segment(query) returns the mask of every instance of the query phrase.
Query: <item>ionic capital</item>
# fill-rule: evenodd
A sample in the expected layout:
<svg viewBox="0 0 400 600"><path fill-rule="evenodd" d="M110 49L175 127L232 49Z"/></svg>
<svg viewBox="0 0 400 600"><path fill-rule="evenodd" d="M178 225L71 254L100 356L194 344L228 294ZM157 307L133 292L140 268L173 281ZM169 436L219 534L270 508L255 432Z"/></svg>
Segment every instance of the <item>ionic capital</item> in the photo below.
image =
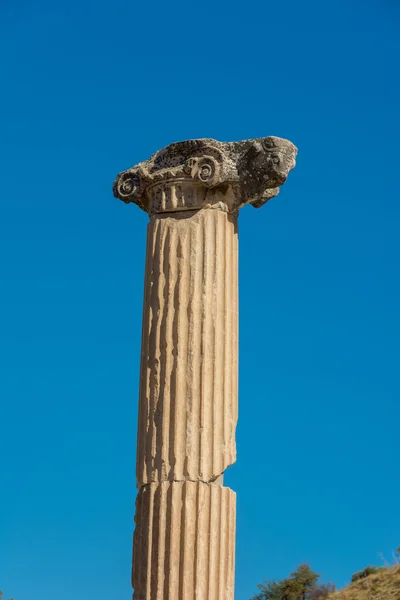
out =
<svg viewBox="0 0 400 600"><path fill-rule="evenodd" d="M133 202L150 215L158 213L213 208L231 212L235 212L248 203L257 208L279 193L279 187L285 183L289 172L295 165L297 148L287 140L272 136L242 141L222 143L212 139L189 140L172 144L154 154L150 158L119 174L114 183L114 195L127 203Z"/></svg>

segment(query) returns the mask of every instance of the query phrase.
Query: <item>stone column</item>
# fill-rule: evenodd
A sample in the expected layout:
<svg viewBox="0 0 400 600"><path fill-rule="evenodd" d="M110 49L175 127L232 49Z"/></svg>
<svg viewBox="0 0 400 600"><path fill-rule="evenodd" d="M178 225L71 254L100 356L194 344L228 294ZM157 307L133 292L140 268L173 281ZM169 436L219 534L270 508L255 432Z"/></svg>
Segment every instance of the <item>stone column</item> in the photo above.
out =
<svg viewBox="0 0 400 600"><path fill-rule="evenodd" d="M137 495L132 576L135 600L232 600L234 595L235 515L236 493L223 485L223 473L236 459L235 431L237 422L238 328L238 252L237 227L238 209L247 204L259 207L278 193L295 161L296 149L290 142L274 137L231 143L221 143L211 139L194 140L172 144L138 165L119 174L114 185L114 194L125 202L134 202L149 214L142 338L137 449Z"/></svg>

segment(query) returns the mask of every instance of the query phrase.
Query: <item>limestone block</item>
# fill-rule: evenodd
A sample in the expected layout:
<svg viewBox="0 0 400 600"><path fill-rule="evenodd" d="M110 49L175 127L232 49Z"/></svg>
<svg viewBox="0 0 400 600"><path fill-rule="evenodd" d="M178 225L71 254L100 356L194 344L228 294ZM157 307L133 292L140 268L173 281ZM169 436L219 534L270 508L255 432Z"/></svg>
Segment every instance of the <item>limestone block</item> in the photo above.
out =
<svg viewBox="0 0 400 600"><path fill-rule="evenodd" d="M236 459L235 432L237 420L238 300L238 262L237 217L219 210L204 210L153 215L148 226L148 236L142 344L137 452L137 487L150 482L192 479L208 482L218 477Z"/></svg>
<svg viewBox="0 0 400 600"><path fill-rule="evenodd" d="M236 495L229 488L214 484L187 481L177 482L154 483L142 487L138 493L136 507L132 579L134 591L133 600L234 600L234 574Z"/></svg>

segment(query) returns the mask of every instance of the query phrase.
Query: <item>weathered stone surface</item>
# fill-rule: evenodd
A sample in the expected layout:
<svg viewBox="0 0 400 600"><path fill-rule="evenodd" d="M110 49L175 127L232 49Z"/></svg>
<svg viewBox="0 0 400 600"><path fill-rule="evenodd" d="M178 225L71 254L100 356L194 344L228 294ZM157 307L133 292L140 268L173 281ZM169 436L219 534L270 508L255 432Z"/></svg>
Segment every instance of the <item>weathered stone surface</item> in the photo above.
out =
<svg viewBox="0 0 400 600"><path fill-rule="evenodd" d="M234 592L234 574L236 494L228 488L218 485L187 481L185 482L166 482L159 484L154 483L142 487L139 492L136 505L136 526L134 540L132 583L134 590L133 600L233 600Z"/></svg>
<svg viewBox="0 0 400 600"><path fill-rule="evenodd" d="M279 186L285 182L289 172L295 165L297 149L291 142L272 136L236 142L222 143L212 139L201 139L174 143L156 153L149 159L119 174L114 184L114 195L127 203L132 201L150 214L167 211L190 210L208 207L232 212L249 203L256 207L263 205L267 200L279 193Z"/></svg>
<svg viewBox="0 0 400 600"><path fill-rule="evenodd" d="M208 482L217 478L236 458L235 433L237 418L238 296L238 261L237 217L218 210L203 210L155 215L151 218L148 229L139 408L137 458L137 486L154 481L191 479Z"/></svg>
<svg viewBox="0 0 400 600"><path fill-rule="evenodd" d="M295 164L297 150L291 142L275 137L228 143L205 139L175 143L156 153L149 159L119 174L114 184L114 194L126 203L133 202L149 214L142 341L137 451L137 484L139 489L135 521L133 580L135 600L234 600L235 493L221 485L224 471L236 459L238 324L238 255L237 225L238 209L247 204L259 207L276 195Z"/></svg>

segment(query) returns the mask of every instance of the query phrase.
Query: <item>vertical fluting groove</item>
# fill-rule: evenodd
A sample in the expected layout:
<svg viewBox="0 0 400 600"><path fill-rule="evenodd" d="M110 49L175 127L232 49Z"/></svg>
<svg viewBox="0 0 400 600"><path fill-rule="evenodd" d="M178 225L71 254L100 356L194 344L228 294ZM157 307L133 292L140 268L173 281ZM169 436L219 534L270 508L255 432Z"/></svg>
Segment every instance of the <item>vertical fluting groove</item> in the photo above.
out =
<svg viewBox="0 0 400 600"><path fill-rule="evenodd" d="M152 567L156 577L154 585L154 589L156 590L155 596L156 600L163 600L164 565L166 550L166 513L162 508L166 503L166 490L165 486L159 486L159 491L160 503L158 509L158 528L155 529L154 536L156 540L156 544L153 545L155 549L157 546L158 556L152 556Z"/></svg>
<svg viewBox="0 0 400 600"><path fill-rule="evenodd" d="M205 284L208 272L207 265L207 229L204 225L204 218L201 223L202 237L202 265L201 300L200 304L201 308L201 333L200 370L199 393L199 432L200 436L199 443L199 458L198 475L200 479L203 479L203 470L202 449L204 445L204 432L205 428L204 419L204 397L206 392L205 387L205 379L204 375L206 350L205 340L206 336L207 326L208 303L205 292Z"/></svg>
<svg viewBox="0 0 400 600"><path fill-rule="evenodd" d="M157 570L153 569L152 566L157 555L158 549L158 542L157 544L159 533L158 529L159 523L159 513L160 505L159 496L161 490L155 490L154 495L150 494L150 505L151 507L148 528L147 527L148 542L149 542L147 555L150 562L146 569L147 577L147 581L151 581L151 587L157 590ZM150 590L146 588L146 600L150 600ZM149 491L147 491L148 495Z"/></svg>
<svg viewBox="0 0 400 600"><path fill-rule="evenodd" d="M226 554L224 574L224 580L226 587L227 595L229 598L229 583L234 580L234 570L230 571L230 564L233 559L234 561L234 547L231 545L235 543L234 534L232 536L231 530L235 525L235 512L232 519L232 510L235 511L235 508L232 508L232 497L234 501L236 496L232 495L228 495L225 497L226 509L226 513L228 516L229 524L225 531L225 535L226 543L225 541ZM230 596L233 598L233 589Z"/></svg>
<svg viewBox="0 0 400 600"><path fill-rule="evenodd" d="M224 336L225 272L225 261L219 258L224 256L224 251L223 240L226 227L224 220L216 218L215 245L215 313L214 352L214 385L212 406L214 415L214 421L212 433L213 437L213 456L214 460L213 469L213 473L221 473L224 469L224 460L226 443L224 433L224 416L223 412L224 406L223 390L224 368L223 354L224 350Z"/></svg>
<svg viewBox="0 0 400 600"><path fill-rule="evenodd" d="M186 454L187 468L184 474L185 478L189 478L189 473L196 473L199 457L199 439L200 435L199 424L199 394L200 386L198 365L200 364L201 346L201 314L198 299L201 287L202 275L202 262L203 258L202 245L202 235L199 227L190 227L190 241L189 258L191 265L191 271L189 291L189 328L188 351L188 370L187 374L188 384L187 406L188 416L188 424L186 446L185 450ZM197 248L197 253L192 249Z"/></svg>
<svg viewBox="0 0 400 600"><path fill-rule="evenodd" d="M232 329L235 316L232 306L232 270L237 267L233 264L232 257L232 245L234 241L231 228L226 228L225 260L226 269L225 278L225 286L226 290L225 301L225 330L224 345L225 351L224 360L224 380L225 384L224 407L224 418L225 434L224 438L227 443L226 451L228 456L230 451L232 442L231 438L234 432L232 434L232 404L235 400L232 384L232 370L236 367L232 360Z"/></svg>
<svg viewBox="0 0 400 600"><path fill-rule="evenodd" d="M214 441L213 431L214 427L214 408L213 404L215 347L214 343L215 335L215 319L216 305L215 282L215 232L216 220L210 210L206 212L206 218L205 228L206 236L206 271L205 280L203 283L203 303L205 310L204 344L205 352L203 359L203 379L204 383L203 388L204 393L202 401L203 421L203 442L201 454L202 460L201 470L199 475L200 479L207 480L207 473L214 474L213 469L215 450L213 443Z"/></svg>
<svg viewBox="0 0 400 600"><path fill-rule="evenodd" d="M226 549L226 540L225 536L226 530L222 526L222 519L226 513L225 506L225 495L223 494L221 488L220 493L220 503L219 526L219 537L218 541L219 545L218 556L219 556L218 573L218 585L216 589L217 599L224 597L224 568Z"/></svg>
<svg viewBox="0 0 400 600"><path fill-rule="evenodd" d="M174 229L169 229L170 235L170 246L165 268L168 270L168 294L166 298L166 307L163 308L166 315L166 325L164 338L161 343L163 349L162 360L166 366L165 373L164 388L165 392L160 399L163 404L165 412L163 416L163 438L160 446L163 459L163 464L168 466L166 470L166 479L173 479L173 473L175 473L176 459L176 421L175 416L177 411L176 368L177 323L178 315L176 300L178 272L178 266L176 257L177 253L177 231ZM169 402L164 402L165 398L169 398Z"/></svg>
<svg viewBox="0 0 400 600"><path fill-rule="evenodd" d="M199 496L198 532L204 531L205 535L202 536L198 535L198 547L197 566L197 584L196 591L198 599L204 598L207 599L208 587L208 564L209 542L209 512L210 508L209 501L209 490L204 488L203 486L199 486L198 492Z"/></svg>
<svg viewBox="0 0 400 600"><path fill-rule="evenodd" d="M152 417L148 434L151 439L151 444L146 445L146 449L150 448L146 456L152 456L152 461L145 462L143 471L146 473L146 480L153 476L153 471L157 468L160 478L162 474L163 465L157 454L157 447L160 448L163 439L162 432L162 427L164 407L160 401L162 397L161 386L164 364L161 358L161 351L162 329L165 314L163 310L164 297L167 284L167 274L162 266L164 266L163 256L168 253L168 237L162 229L158 227L156 236L158 240L158 251L154 256L154 263L153 270L155 274L153 303L155 307L154 316L154 325L152 329L149 363L151 383L150 388L150 395L148 401L150 408L148 412Z"/></svg>
<svg viewBox="0 0 400 600"><path fill-rule="evenodd" d="M232 268L234 287L234 291L233 295L234 299L232 327L233 335L233 343L232 354L236 356L236 364L234 369L233 367L233 390L234 388L232 407L234 411L233 418L234 423L236 424L238 417L238 350L238 290L238 238L237 231L238 223L237 216L231 219L234 219L233 224L235 231L235 235L232 236L232 243L233 247L231 264Z"/></svg>
<svg viewBox="0 0 400 600"><path fill-rule="evenodd" d="M156 445L157 453L156 458L152 452L146 456L149 467L150 477L146 480L160 479L164 477L166 473L166 469L164 461L163 452L164 446L168 445L169 437L168 433L169 417L169 404L163 402L163 398L167 395L166 385L169 385L167 373L168 366L164 356L165 352L165 346L167 342L166 335L166 324L168 313L165 309L168 299L168 292L170 285L170 278L168 258L170 250L170 233L169 229L164 227L162 223L155 222L156 228L160 230L160 234L163 245L162 252L159 257L160 265L160 276L163 280L163 285L160 290L157 337L156 340L157 346L153 348L153 352L159 357L159 370L156 374L156 384L153 388L159 392L154 396L150 398L151 403L156 404L160 414L160 425L157 429Z"/></svg>
<svg viewBox="0 0 400 600"><path fill-rule="evenodd" d="M210 486L210 508L209 521L208 542L209 546L208 561L208 600L214 600L215 582L215 573L217 565L216 547L216 534L218 534L218 523L216 519L217 515L217 510L216 506L217 502L217 486Z"/></svg>
<svg viewBox="0 0 400 600"><path fill-rule="evenodd" d="M135 553L133 570L134 600L233 600L233 565L234 555L230 544L234 543L235 525L235 494L228 488L217 485L186 481L147 484L140 489L137 500L137 512L138 520L135 535ZM165 540L165 545L159 541L161 537Z"/></svg>
<svg viewBox="0 0 400 600"><path fill-rule="evenodd" d="M229 281L230 309L232 317L231 326L228 333L226 342L230 349L230 355L234 350L234 336L233 332L234 326L234 312L235 308L234 297L234 271L233 260L231 260L230 267ZM228 368L228 376L230 388L230 394L231 402L229 408L229 425L231 426L233 420L234 408L232 405L235 401L234 372L235 368L230 365ZM234 237L232 237L228 246L228 252L234 257Z"/></svg>
<svg viewBox="0 0 400 600"><path fill-rule="evenodd" d="M201 541L200 536L196 535L195 539L194 566L194 578L195 600L198 600L200 591L200 585L201 577L199 577L199 572L200 543ZM200 530L201 526L201 519L203 511L200 496L200 486L198 486L196 490L195 525L196 532Z"/></svg>
<svg viewBox="0 0 400 600"><path fill-rule="evenodd" d="M226 312L227 314L226 284L227 262L225 253L227 233L227 227L223 225L221 228L221 246L220 250L221 254L225 259L221 261L223 268L221 294L221 315L220 315L222 331L222 337L220 341L219 347L221 378L220 376L221 385L220 392L221 413L220 417L221 421L222 435L224 453L223 457L222 465L226 464L224 458L229 452L227 445L227 441L230 446L229 437L229 430L227 427L226 418L225 416L228 409L226 398L226 383L225 362L226 350L225 345L227 325Z"/></svg>
<svg viewBox="0 0 400 600"><path fill-rule="evenodd" d="M235 460L235 435L237 404L237 243L234 218L220 210L203 210L199 212L152 216L148 231L145 302L143 324L137 468L138 487L151 482L190 480L213 481Z"/></svg>
<svg viewBox="0 0 400 600"><path fill-rule="evenodd" d="M164 362L162 359L162 353L163 327L165 314L163 310L164 299L168 282L168 273L165 269L165 256L168 256L169 231L166 236L162 228L157 229L157 237L159 237L159 255L155 255L154 262L158 260L157 268L154 270L158 277L155 282L154 289L154 303L156 307L154 322L154 329L150 348L153 360L149 360L150 366L154 363L154 370L152 378L151 393L149 400L150 406L149 414L151 415L151 422L149 432L149 438L151 435L151 443L148 444L148 455L152 457L152 464L148 464L148 476L152 477L152 470L157 469L161 476L163 466L157 451L163 438L162 432L163 414L164 406L160 401L162 397L161 387L163 379Z"/></svg>
<svg viewBox="0 0 400 600"><path fill-rule="evenodd" d="M182 392L183 398L182 433L181 432L182 446L181 450L182 472L184 478L189 478L189 474L187 462L188 451L190 453L191 436L190 423L190 415L188 405L188 367L189 337L190 333L189 326L189 308L190 286L192 266L191 260L189 260L191 247L190 246L190 228L186 233L181 257L182 273L182 280L183 284L180 299L180 303L181 307L180 314L182 321L182 351L183 357L179 364L181 365L179 383L179 388Z"/></svg>
<svg viewBox="0 0 400 600"><path fill-rule="evenodd" d="M165 486L158 484L167 488L166 490L165 503L163 507L165 511L166 515L165 546L165 553L163 557L159 557L161 561L163 561L164 570L163 591L163 600L168 599L169 597L170 570L171 560L171 535L176 532L172 529L173 521L171 507L172 486ZM154 487L154 484L149 486L150 488Z"/></svg>
<svg viewBox="0 0 400 600"><path fill-rule="evenodd" d="M170 494L169 509L171 516L171 525L169 533L169 542L170 540L168 558L168 577L167 598L178 598L178 584L180 567L179 563L180 555L179 549L180 543L180 500L179 496L182 490L182 485L177 486L172 484L169 490ZM178 568L175 566L178 564Z"/></svg>
<svg viewBox="0 0 400 600"><path fill-rule="evenodd" d="M236 235L231 235L226 249L227 255L227 262L229 266L227 276L229 295L229 299L228 303L230 316L230 326L227 331L226 343L228 354L237 356L237 349L235 345L235 330L237 318L234 289L235 287L235 272L237 269L237 254L235 251L237 243ZM228 420L228 426L231 437L231 444L234 444L235 429L236 421L235 417L237 400L237 390L235 386L235 371L237 368L237 363L227 365L227 382L229 386L229 399L230 397L229 407L226 416ZM230 217L233 230L235 223L234 218Z"/></svg>
<svg viewBox="0 0 400 600"><path fill-rule="evenodd" d="M179 560L179 570L178 585L179 583L178 592L178 598L184 598L183 591L184 580L187 575L186 571L185 550L185 542L186 500L186 493L188 486L184 485L182 487L182 496L181 500L182 504L181 513L180 531Z"/></svg>
<svg viewBox="0 0 400 600"><path fill-rule="evenodd" d="M213 259L212 309L212 334L210 339L212 348L212 361L210 366L212 373L212 391L210 395L211 420L210 435L212 447L212 464L211 468L213 473L219 473L223 471L221 458L223 454L223 448L220 444L220 430L222 423L218 417L218 413L220 406L220 397L218 387L218 377L221 372L217 369L217 363L220 327L220 309L221 305L219 276L221 275L220 262L217 258L219 255L219 244L218 235L220 222L218 218L214 220L214 227L212 239L214 248L212 253Z"/></svg>
<svg viewBox="0 0 400 600"><path fill-rule="evenodd" d="M190 261L186 260L189 232L185 231L184 235L178 237L177 250L177 281L175 286L174 303L173 349L174 361L174 367L172 375L173 388L171 390L171 404L175 405L174 421L173 425L175 434L173 440L173 462L171 458L171 467L173 472L184 473L185 469L187 420L186 395L187 349L187 318L188 284L190 269Z"/></svg>
<svg viewBox="0 0 400 600"><path fill-rule="evenodd" d="M179 597L184 598L190 598L190 589L193 584L193 579L194 571L193 567L194 559L193 545L195 530L193 526L195 522L194 515L190 519L190 507L196 507L195 491L196 492L195 486L184 486L182 514L181 539L180 580Z"/></svg>
<svg viewBox="0 0 400 600"><path fill-rule="evenodd" d="M234 591L235 563L236 545L236 495L232 494L229 498L229 502L231 503L231 509L229 513L230 517L230 525L228 525L228 529L230 537L231 538L227 547L229 548L232 553L229 562L229 566L230 572L229 576L227 580L230 584L230 589L229 591L233 599Z"/></svg>

